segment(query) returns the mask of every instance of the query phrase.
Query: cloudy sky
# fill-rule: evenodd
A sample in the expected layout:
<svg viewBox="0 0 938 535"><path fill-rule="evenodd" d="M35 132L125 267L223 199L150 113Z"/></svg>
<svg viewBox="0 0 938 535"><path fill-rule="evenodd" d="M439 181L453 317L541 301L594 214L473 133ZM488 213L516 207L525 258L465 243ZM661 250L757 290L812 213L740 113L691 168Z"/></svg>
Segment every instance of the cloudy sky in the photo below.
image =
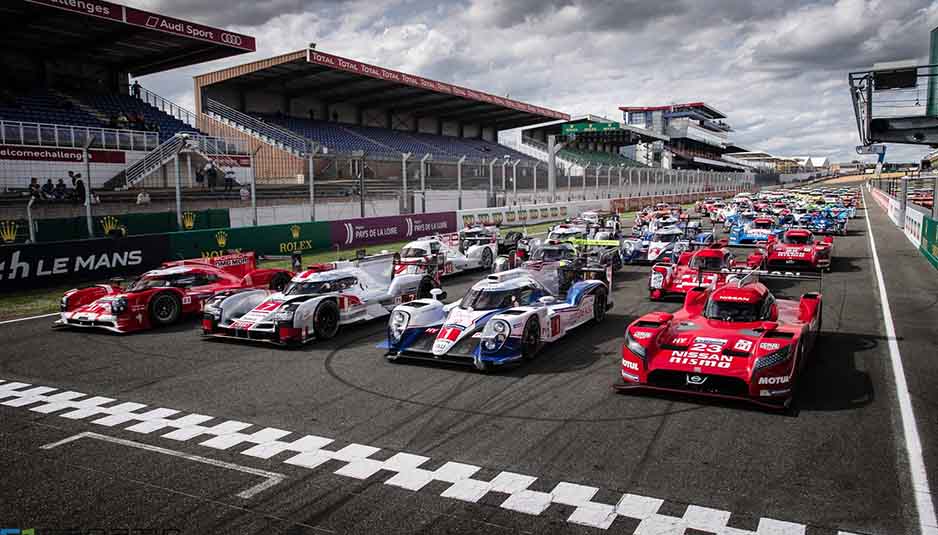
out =
<svg viewBox="0 0 938 535"><path fill-rule="evenodd" d="M619 105L651 105L703 100L725 112L735 129L734 138L742 146L783 155L824 155L839 161L853 159L858 138L846 81L848 71L866 68L877 62L913 59L926 63L929 29L938 26L938 2L910 0L757 0L467 0L436 2L428 0L196 0L124 0L127 4L256 36L259 45L257 53L147 77L142 84L184 105L192 106L192 75L301 48L314 41L321 50L440 80L468 86L574 114L591 113L621 119ZM889 161L919 157L924 150L896 145L889 148Z"/></svg>

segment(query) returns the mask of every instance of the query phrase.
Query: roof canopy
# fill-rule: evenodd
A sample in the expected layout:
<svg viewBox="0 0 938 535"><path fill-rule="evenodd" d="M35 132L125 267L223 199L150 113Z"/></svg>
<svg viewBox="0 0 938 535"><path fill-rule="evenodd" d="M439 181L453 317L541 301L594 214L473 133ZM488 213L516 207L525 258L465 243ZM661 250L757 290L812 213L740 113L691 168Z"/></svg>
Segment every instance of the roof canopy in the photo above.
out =
<svg viewBox="0 0 938 535"><path fill-rule="evenodd" d="M109 66L139 76L254 51L256 41L251 37L101 0L4 0L0 5L0 45L10 50L21 50L25 56L40 55L53 59L88 58L95 63Z"/></svg>
<svg viewBox="0 0 938 535"><path fill-rule="evenodd" d="M476 90L405 73L314 50L304 50L195 77L197 86L204 87L216 84L232 85L243 90L266 90L294 98L308 96L327 99L333 102L353 104L365 108L391 109L400 112L411 111L423 116L431 116L454 121L494 124L499 129L514 128L556 119L566 120L570 117L564 113Z"/></svg>
<svg viewBox="0 0 938 535"><path fill-rule="evenodd" d="M591 123L615 123L619 126L615 129L599 131L581 131L576 134L576 141L604 143L616 146L629 146L640 142L647 143L670 140L668 136L655 133L651 131L614 121L604 117L590 114L573 116L569 120L555 121L523 130L526 132L543 131L544 135L561 135L564 125Z"/></svg>
<svg viewBox="0 0 938 535"><path fill-rule="evenodd" d="M654 111L677 112L694 110L703 113L708 119L723 119L727 116L715 108L703 102L691 102L693 103L672 104L670 105L643 107L631 107L625 106L618 108L622 111L629 112L649 112Z"/></svg>

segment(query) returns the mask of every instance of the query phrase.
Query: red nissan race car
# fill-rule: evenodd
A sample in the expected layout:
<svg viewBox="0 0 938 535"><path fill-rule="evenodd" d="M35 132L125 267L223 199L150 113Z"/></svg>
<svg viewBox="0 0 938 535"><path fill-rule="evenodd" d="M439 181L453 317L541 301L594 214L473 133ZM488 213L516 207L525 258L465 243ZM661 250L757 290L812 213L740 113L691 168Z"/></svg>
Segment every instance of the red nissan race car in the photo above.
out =
<svg viewBox="0 0 938 535"><path fill-rule="evenodd" d="M721 285L726 281L726 274L721 271L742 268L756 269L761 268L765 258L764 250L758 249L743 260L739 260L727 246L727 240L723 239L707 247L682 253L679 257L677 263L660 262L653 265L649 277L649 298L654 301L663 299L669 296L686 294L689 290L698 286Z"/></svg>
<svg viewBox="0 0 938 535"><path fill-rule="evenodd" d="M780 239L770 235L767 245L767 251L766 268L771 269L798 270L809 269L831 271L833 236L826 236L817 241L811 231L803 228L793 228L784 232Z"/></svg>
<svg viewBox="0 0 938 535"><path fill-rule="evenodd" d="M121 333L127 333L175 323L184 315L200 312L204 301L220 292L257 288L281 289L291 280L292 272L281 269L258 269L254 252L248 252L210 258L165 262L161 268L144 273L126 288L111 284L102 284L66 291L60 303L61 317L54 323L55 327L99 328Z"/></svg>
<svg viewBox="0 0 938 535"><path fill-rule="evenodd" d="M783 409L790 406L798 379L812 351L821 328L822 298L819 292L806 293L797 301L777 299L759 279L806 279L820 281L820 275L753 271L743 276L730 276L725 285L718 287L697 287L688 292L682 309L674 313L656 312L644 315L627 327L622 351L621 380L615 387L620 392L644 389L742 400L768 408Z"/></svg>

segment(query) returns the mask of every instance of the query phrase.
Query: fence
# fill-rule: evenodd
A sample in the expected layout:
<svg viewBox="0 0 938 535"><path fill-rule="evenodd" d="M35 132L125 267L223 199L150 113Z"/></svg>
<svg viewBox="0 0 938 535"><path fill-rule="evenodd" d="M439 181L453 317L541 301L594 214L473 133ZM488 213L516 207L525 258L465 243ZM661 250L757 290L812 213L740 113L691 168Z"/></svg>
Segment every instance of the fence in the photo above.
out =
<svg viewBox="0 0 938 535"><path fill-rule="evenodd" d="M893 223L900 227L907 238L934 267L938 268L938 217L936 217L934 206L927 208L913 202L914 196L909 193L904 213L899 199L869 183L868 188L875 201L884 211ZM890 190L895 189L902 190L893 186ZM938 186L932 183L933 188ZM890 185L894 181L889 181Z"/></svg>

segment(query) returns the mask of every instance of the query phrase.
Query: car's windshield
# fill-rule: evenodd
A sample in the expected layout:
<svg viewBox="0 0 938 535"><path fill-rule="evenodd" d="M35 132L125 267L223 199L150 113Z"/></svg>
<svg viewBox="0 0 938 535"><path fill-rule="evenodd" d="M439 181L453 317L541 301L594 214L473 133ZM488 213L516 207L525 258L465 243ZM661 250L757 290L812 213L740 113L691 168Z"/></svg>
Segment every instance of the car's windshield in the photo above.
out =
<svg viewBox="0 0 938 535"><path fill-rule="evenodd" d="M346 278L348 279L321 281L291 281L282 292L286 295L316 295L338 291L344 286L348 286L342 282L346 280L354 281L354 278Z"/></svg>
<svg viewBox="0 0 938 535"><path fill-rule="evenodd" d="M162 288L167 287L186 288L210 283L204 275L192 273L182 273L180 274L149 276L145 275L135 281L128 287L128 291L134 292L141 291L153 288Z"/></svg>
<svg viewBox="0 0 938 535"><path fill-rule="evenodd" d="M533 293L530 288L525 290L518 288L507 290L489 289L470 289L463 298L459 306L464 309L483 310L490 310L528 305L532 301Z"/></svg>
<svg viewBox="0 0 938 535"><path fill-rule="evenodd" d="M783 242L787 244L802 245L811 243L811 235L788 235L783 238Z"/></svg>
<svg viewBox="0 0 938 535"><path fill-rule="evenodd" d="M757 303L751 303L727 301L719 301L710 299L705 309L704 314L706 318L711 319L730 322L753 322L759 320L759 312L761 308L761 304Z"/></svg>
<svg viewBox="0 0 938 535"><path fill-rule="evenodd" d="M575 252L569 248L563 247L543 247L534 252L531 259L538 261L545 261L550 262L568 259L573 259L575 256Z"/></svg>
<svg viewBox="0 0 938 535"><path fill-rule="evenodd" d="M766 222L758 221L760 222L755 222L752 224L752 228L757 229L763 229L767 230L772 228L772 223L770 222Z"/></svg>
<svg viewBox="0 0 938 535"><path fill-rule="evenodd" d="M425 257L429 254L426 249L421 248L417 247L406 247L401 250L401 258L420 258Z"/></svg>
<svg viewBox="0 0 938 535"><path fill-rule="evenodd" d="M705 256L701 256L694 256L690 263L690 267L705 270L720 270L723 266L723 261L721 257Z"/></svg>
<svg viewBox="0 0 938 535"><path fill-rule="evenodd" d="M653 238L652 241L656 242L660 242L669 243L676 241L680 238L681 234L665 233L656 233Z"/></svg>

